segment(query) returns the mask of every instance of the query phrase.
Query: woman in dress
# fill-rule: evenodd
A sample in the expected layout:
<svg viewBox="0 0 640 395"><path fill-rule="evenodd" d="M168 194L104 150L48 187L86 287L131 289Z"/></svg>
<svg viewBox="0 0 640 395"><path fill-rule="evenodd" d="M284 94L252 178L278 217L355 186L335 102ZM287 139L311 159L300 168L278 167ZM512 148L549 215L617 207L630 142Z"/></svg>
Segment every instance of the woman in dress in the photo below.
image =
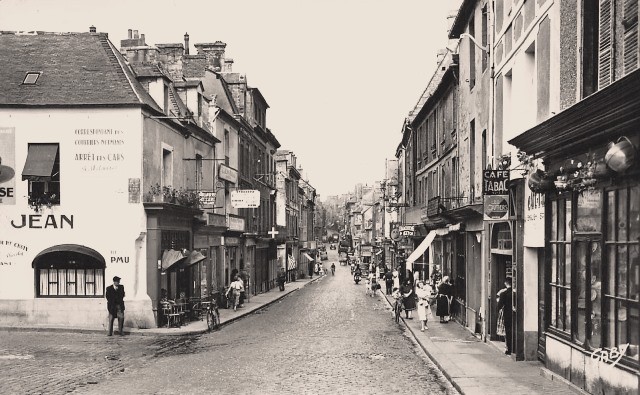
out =
<svg viewBox="0 0 640 395"><path fill-rule="evenodd" d="M415 291L418 299L418 308L417 306L418 317L421 322L421 332L428 328L427 323L428 319L432 317L432 313L430 307L430 299L431 293L429 288L422 282L418 281L417 283L417 287Z"/></svg>
<svg viewBox="0 0 640 395"><path fill-rule="evenodd" d="M416 309L416 301L415 296L411 282L411 280L407 280L403 286L401 290L403 297L404 306L406 319L412 319L411 314L412 316L412 311Z"/></svg>
<svg viewBox="0 0 640 395"><path fill-rule="evenodd" d="M449 280L449 276L444 276L441 283L439 284L438 289L436 315L440 317L440 323L447 323L449 319L444 319L450 315L450 306L452 299L452 287Z"/></svg>
<svg viewBox="0 0 640 395"><path fill-rule="evenodd" d="M399 273L397 269L392 272L393 280L393 288L397 288L399 291L400 287Z"/></svg>

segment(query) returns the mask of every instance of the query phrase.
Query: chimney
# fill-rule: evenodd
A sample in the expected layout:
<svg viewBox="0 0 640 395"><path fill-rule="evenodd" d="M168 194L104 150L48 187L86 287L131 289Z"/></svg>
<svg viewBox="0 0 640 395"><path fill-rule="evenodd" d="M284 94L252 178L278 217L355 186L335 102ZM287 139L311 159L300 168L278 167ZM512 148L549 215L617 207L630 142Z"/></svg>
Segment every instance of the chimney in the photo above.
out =
<svg viewBox="0 0 640 395"><path fill-rule="evenodd" d="M90 25L89 32L92 33L96 33L96 27L92 25L91 27Z"/></svg>
<svg viewBox="0 0 640 395"><path fill-rule="evenodd" d="M139 38L138 30L133 30L133 35L134 37L132 38L137 39Z"/></svg>
<svg viewBox="0 0 640 395"><path fill-rule="evenodd" d="M128 39L132 39L133 38L132 35L132 29L128 29Z"/></svg>
<svg viewBox="0 0 640 395"><path fill-rule="evenodd" d="M184 42L185 54L188 55L189 55L189 37L188 33L185 33L184 38Z"/></svg>
<svg viewBox="0 0 640 395"><path fill-rule="evenodd" d="M202 43L194 44L199 54L205 55L207 61L207 65L213 67L217 71L222 71L223 61L225 57L225 53L226 43L219 41L212 43Z"/></svg>
<svg viewBox="0 0 640 395"><path fill-rule="evenodd" d="M231 73L232 72L232 68L234 61L232 58L226 58L228 59L224 59L224 66L222 71L225 72Z"/></svg>

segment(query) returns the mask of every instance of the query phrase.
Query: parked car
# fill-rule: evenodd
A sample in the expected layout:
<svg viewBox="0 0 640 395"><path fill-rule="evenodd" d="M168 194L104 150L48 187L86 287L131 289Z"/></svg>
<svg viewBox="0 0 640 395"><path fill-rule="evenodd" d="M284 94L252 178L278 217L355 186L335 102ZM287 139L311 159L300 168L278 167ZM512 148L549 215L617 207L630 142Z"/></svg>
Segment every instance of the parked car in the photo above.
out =
<svg viewBox="0 0 640 395"><path fill-rule="evenodd" d="M322 250L324 251L320 251L320 256L321 260L328 260L328 252L327 254L326 250Z"/></svg>
<svg viewBox="0 0 640 395"><path fill-rule="evenodd" d="M336 248L337 248L335 243L331 243L333 244L330 244L330 250L336 250Z"/></svg>

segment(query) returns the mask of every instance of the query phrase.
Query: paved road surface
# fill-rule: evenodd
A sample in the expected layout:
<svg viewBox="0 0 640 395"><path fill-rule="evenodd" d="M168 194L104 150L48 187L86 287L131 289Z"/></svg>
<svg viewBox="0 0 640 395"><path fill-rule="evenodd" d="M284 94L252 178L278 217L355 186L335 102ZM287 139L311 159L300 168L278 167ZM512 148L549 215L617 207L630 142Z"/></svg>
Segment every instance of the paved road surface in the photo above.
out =
<svg viewBox="0 0 640 395"><path fill-rule="evenodd" d="M365 296L364 284L354 285L347 266L338 266L335 276L329 275L288 296L264 310L224 327L219 332L182 338L131 336L110 338L96 334L76 334L4 332L0 341L0 355L12 355L10 359L0 359L0 367L3 371L0 386L9 393L63 393L67 392L97 394L118 393L170 394L213 393L235 394L328 393L370 394L402 392L416 394L455 394L455 390L423 353L393 320L387 305L376 297Z"/></svg>

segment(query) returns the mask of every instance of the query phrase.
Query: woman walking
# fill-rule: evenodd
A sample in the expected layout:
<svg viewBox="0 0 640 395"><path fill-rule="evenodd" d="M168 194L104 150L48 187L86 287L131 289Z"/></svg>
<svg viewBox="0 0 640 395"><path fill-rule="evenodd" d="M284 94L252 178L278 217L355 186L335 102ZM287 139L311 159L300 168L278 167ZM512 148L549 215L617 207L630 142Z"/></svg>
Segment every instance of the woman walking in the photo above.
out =
<svg viewBox="0 0 640 395"><path fill-rule="evenodd" d="M431 293L429 288L422 282L418 281L416 291L416 295L418 299L418 308L417 306L418 317L421 322L421 331L428 329L427 322L428 324L428 319L432 317L432 313L430 307L430 299Z"/></svg>
<svg viewBox="0 0 640 395"><path fill-rule="evenodd" d="M415 296L411 282L412 281L407 279L401 290L403 298L406 319L413 319L412 315L412 311L416 309L416 303Z"/></svg>
<svg viewBox="0 0 640 395"><path fill-rule="evenodd" d="M440 323L447 323L450 312L450 307L452 300L452 287L448 276L444 276L441 282L438 287L438 293L437 300L436 315L440 317Z"/></svg>

